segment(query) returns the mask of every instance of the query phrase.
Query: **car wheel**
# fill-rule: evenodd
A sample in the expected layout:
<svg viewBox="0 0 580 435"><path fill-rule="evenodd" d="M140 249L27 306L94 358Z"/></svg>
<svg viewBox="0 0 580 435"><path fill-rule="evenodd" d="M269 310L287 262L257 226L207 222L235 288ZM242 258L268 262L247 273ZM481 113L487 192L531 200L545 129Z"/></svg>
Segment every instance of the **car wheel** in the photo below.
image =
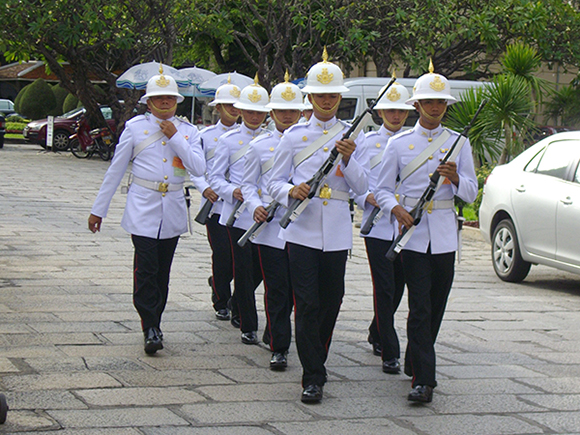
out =
<svg viewBox="0 0 580 435"><path fill-rule="evenodd" d="M59 130L54 133L53 138L53 147L58 151L63 151L68 149L69 145L69 133L65 131Z"/></svg>
<svg viewBox="0 0 580 435"><path fill-rule="evenodd" d="M498 277L504 281L511 282L520 282L528 275L532 263L523 260L521 256L517 237L513 222L509 219L504 219L498 224L493 233L491 253L494 270Z"/></svg>

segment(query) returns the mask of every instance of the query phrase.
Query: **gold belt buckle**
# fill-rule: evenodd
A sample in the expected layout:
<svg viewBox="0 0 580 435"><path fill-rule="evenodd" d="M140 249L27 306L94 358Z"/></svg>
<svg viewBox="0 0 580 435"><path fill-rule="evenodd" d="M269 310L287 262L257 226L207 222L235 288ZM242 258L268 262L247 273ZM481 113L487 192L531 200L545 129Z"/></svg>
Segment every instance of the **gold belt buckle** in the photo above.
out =
<svg viewBox="0 0 580 435"><path fill-rule="evenodd" d="M426 210L428 214L431 214L433 209L433 206L434 204L432 199L427 205Z"/></svg>
<svg viewBox="0 0 580 435"><path fill-rule="evenodd" d="M169 183L159 183L158 190L160 192L164 193L168 192Z"/></svg>
<svg viewBox="0 0 580 435"><path fill-rule="evenodd" d="M320 198L327 199L331 199L332 191L331 187L330 189L328 185L329 184L324 184L324 186L320 189L319 196Z"/></svg>

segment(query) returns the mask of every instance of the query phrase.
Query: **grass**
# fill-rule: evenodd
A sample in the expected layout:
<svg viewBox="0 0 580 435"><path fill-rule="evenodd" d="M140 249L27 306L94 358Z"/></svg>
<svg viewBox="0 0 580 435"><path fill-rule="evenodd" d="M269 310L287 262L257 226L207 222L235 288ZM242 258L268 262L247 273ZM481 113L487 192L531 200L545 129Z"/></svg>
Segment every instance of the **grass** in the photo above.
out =
<svg viewBox="0 0 580 435"><path fill-rule="evenodd" d="M20 133L6 133L5 136L5 138L12 139L19 139L24 140L24 138L22 134Z"/></svg>

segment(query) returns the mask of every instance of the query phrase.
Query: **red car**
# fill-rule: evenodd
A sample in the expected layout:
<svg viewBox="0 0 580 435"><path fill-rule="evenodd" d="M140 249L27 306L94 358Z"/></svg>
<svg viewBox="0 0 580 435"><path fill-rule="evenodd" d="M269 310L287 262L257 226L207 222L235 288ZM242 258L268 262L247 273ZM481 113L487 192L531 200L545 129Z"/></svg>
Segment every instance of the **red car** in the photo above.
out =
<svg viewBox="0 0 580 435"><path fill-rule="evenodd" d="M85 108L77 108L62 115L54 118L53 143L53 147L57 150L62 151L68 149L69 145L69 137L75 133L76 123L85 112ZM41 119L30 122L24 129L23 132L24 139L29 142L36 143L46 148L46 141L47 119ZM117 130L112 114L112 109L107 106L101 106L100 108L103 115L113 132Z"/></svg>

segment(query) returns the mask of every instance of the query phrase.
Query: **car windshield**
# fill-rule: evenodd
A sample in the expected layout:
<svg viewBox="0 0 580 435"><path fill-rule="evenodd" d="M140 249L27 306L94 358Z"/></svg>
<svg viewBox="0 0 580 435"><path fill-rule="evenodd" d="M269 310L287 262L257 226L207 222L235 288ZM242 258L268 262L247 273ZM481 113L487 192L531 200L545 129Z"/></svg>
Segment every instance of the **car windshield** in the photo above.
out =
<svg viewBox="0 0 580 435"><path fill-rule="evenodd" d="M65 113L60 117L64 118L69 118L67 119L73 118L81 114L85 111L84 107L80 107L82 108L77 108Z"/></svg>

